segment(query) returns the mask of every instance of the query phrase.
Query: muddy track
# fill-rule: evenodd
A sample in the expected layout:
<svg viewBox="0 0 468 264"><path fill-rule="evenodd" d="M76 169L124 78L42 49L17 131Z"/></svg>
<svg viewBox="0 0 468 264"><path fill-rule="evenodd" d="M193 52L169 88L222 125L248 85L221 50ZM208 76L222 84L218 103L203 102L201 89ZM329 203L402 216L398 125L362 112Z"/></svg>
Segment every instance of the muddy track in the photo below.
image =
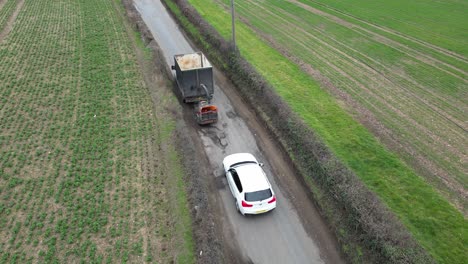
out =
<svg viewBox="0 0 468 264"><path fill-rule="evenodd" d="M183 154L182 159L187 174L189 175L188 194L193 221L193 231L195 242L195 253L197 262L210 264L225 263L241 264L250 262L248 258L244 258L235 240L229 239L235 236L232 230L223 227L226 221L224 209L217 193L218 189L224 187L224 183L220 181L212 181L213 172L210 168L207 156L198 154L203 152L203 146L196 131L201 128L194 122L192 109L190 105L180 104L171 109L166 109L177 121L176 129L178 153ZM153 52L153 64L146 61L143 54L139 54L138 58L156 108L162 89L169 89L171 93L179 94L172 80L172 74L167 66L165 57L149 30L134 7L132 0L123 0L128 16L142 34L143 38ZM157 81L162 79L166 80L162 83ZM172 253L176 255L177 251Z"/></svg>
<svg viewBox="0 0 468 264"><path fill-rule="evenodd" d="M184 138L191 142L192 148L184 151L184 155L192 160L190 165L199 169L199 186L192 191L196 192L203 184L207 189L205 200L194 200L196 208L205 208L214 217L215 233L221 239L225 262L240 263L309 263L343 263L344 261L335 238L321 216L299 179L287 156L272 137L259 119L237 93L236 89L225 77L222 73L215 70L215 85L214 103L220 108L220 118L218 123L212 126L199 127L193 118L193 110L190 105L182 105L184 113L183 118L187 128ZM224 156L236 152L251 152L264 163L278 197L278 208L273 212L256 217L242 217L235 210L232 196L229 192L222 171L221 162ZM169 19L159 0L136 0L136 7L152 32L166 60L168 70L173 55L192 51L196 48L179 32L174 32L177 28ZM200 220L195 211L195 224ZM205 256L203 251L200 256Z"/></svg>

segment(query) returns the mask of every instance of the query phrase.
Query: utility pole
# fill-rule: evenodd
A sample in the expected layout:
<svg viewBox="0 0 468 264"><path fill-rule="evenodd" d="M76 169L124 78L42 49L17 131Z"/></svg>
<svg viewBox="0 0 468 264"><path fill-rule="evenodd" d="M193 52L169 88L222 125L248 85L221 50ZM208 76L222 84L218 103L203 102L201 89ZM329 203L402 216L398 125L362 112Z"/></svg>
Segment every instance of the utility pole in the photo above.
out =
<svg viewBox="0 0 468 264"><path fill-rule="evenodd" d="M231 8L232 24L232 40L234 49L237 50L237 48L235 36L235 17L234 4L234 0L231 0Z"/></svg>

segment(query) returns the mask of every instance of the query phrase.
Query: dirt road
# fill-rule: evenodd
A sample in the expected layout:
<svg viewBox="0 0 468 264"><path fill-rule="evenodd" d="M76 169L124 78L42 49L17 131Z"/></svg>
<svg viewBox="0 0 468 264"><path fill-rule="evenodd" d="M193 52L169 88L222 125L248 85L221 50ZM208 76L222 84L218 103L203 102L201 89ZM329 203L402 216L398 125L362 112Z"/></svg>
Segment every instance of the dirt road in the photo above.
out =
<svg viewBox="0 0 468 264"><path fill-rule="evenodd" d="M282 151L276 148L275 142L247 106L236 93L231 83L219 72L215 70L215 92L213 101L220 109L219 121L216 125L207 127L192 126L192 133L196 133L196 138L203 147L200 151L205 153L212 171L213 192L221 204L217 213L218 220L223 226L218 228L222 231L223 241L232 244L230 248L235 248L239 251L232 254L239 254L245 262L258 263L344 263L343 259L338 249L338 244L309 198L305 190L297 179L293 169ZM222 171L222 160L225 156L237 152L248 152L253 154L262 162L277 195L277 209L264 215L249 217L244 217L237 213L234 202ZM173 62L173 55L195 51L165 9L159 0L135 0L135 5L163 52L169 67Z"/></svg>

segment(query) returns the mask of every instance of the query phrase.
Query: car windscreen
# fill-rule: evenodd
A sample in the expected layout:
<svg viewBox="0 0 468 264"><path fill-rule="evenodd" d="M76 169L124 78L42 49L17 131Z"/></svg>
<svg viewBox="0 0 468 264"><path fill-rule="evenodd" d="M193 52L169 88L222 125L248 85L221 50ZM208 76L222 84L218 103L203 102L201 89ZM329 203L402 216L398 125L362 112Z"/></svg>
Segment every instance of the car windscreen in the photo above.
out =
<svg viewBox="0 0 468 264"><path fill-rule="evenodd" d="M238 162L231 165L230 168L233 168L240 165L252 163L255 164L257 164L257 162L253 161L241 161L243 162Z"/></svg>
<svg viewBox="0 0 468 264"><path fill-rule="evenodd" d="M272 193L270 189L266 189L264 190L253 192L246 192L245 195L245 200L248 201L258 201L267 199L271 197L272 197Z"/></svg>

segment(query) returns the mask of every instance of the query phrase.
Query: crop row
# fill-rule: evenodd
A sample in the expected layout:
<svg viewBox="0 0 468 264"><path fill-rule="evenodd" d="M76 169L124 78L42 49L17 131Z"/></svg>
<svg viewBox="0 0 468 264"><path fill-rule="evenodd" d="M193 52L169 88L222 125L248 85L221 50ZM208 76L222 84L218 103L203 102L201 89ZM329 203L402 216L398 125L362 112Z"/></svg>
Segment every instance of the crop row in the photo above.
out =
<svg viewBox="0 0 468 264"><path fill-rule="evenodd" d="M160 132L152 116L152 105L136 63L136 58L117 5L111 1L67 1L39 0L26 1L15 22L15 28L0 46L0 99L0 227L0 263L13 262L125 262L132 260L166 262L174 256L166 249L172 246L173 226L168 213L169 202L164 191L157 192L152 189L163 189L165 172L155 166L140 169L146 164L163 155L152 138Z"/></svg>
<svg viewBox="0 0 468 264"><path fill-rule="evenodd" d="M15 9L19 0L5 0L2 7L2 5L0 2L0 32L3 30L8 20L11 16Z"/></svg>

